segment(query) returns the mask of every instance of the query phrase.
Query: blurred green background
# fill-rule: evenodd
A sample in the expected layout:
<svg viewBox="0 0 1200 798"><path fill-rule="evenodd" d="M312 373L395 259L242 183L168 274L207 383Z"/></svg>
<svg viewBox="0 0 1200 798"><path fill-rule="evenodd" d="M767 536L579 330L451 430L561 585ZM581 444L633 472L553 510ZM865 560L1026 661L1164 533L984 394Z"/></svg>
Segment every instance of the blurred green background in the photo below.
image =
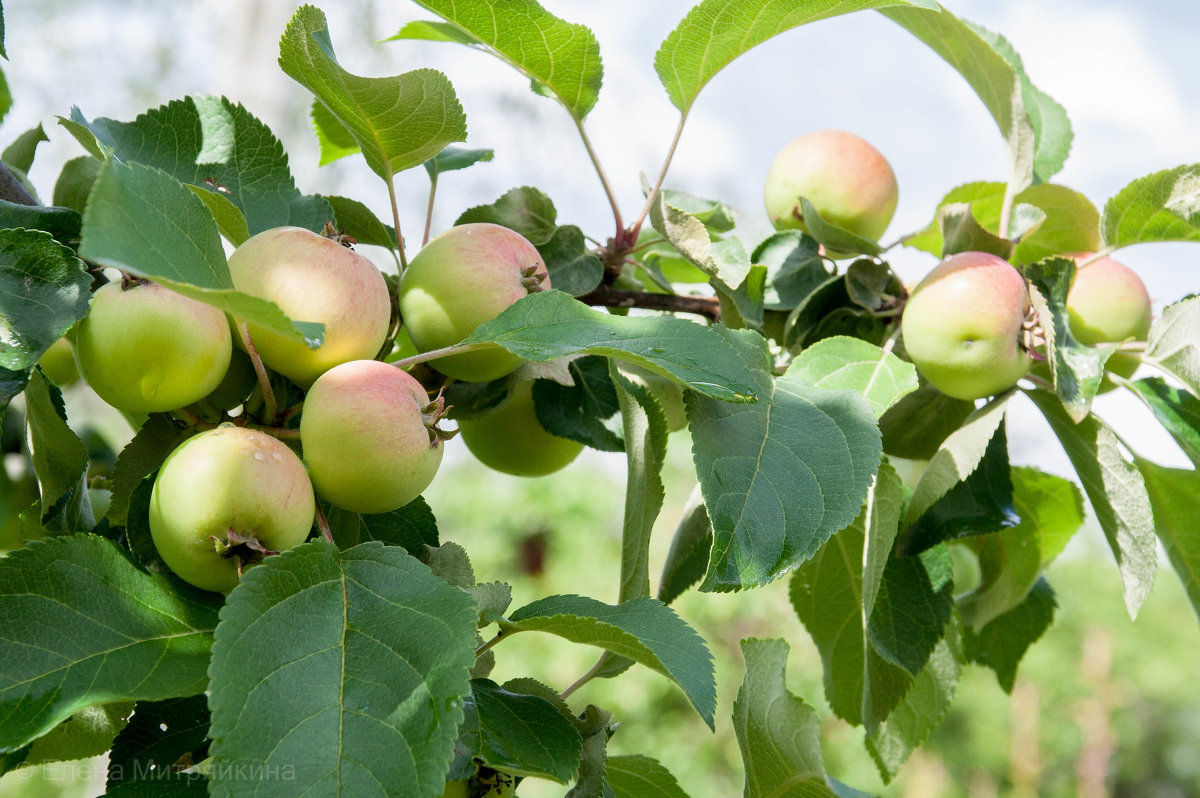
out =
<svg viewBox="0 0 1200 798"><path fill-rule="evenodd" d="M885 786L862 746L862 732L833 717L823 699L820 657L788 603L787 580L741 594L685 594L674 606L706 639L715 654L719 700L715 735L704 725L679 690L659 675L637 666L616 679L591 681L570 698L576 710L593 703L613 711L621 726L609 745L612 753L643 753L660 759L693 798L741 795L744 775L729 713L744 672L738 642L745 637L783 637L791 646L788 670L789 689L815 707L823 722L823 753L830 774L860 789L891 797L1106 796L1169 798L1200 795L1200 695L1195 676L1200 660L1200 628L1173 572L1164 568L1136 623L1124 611L1117 571L1097 529L1086 526L1048 573L1061 605L1055 624L1023 660L1011 698L1002 691L990 669L966 666L955 702L941 727L907 764L893 784ZM442 537L466 546L480 581L505 580L514 586L514 607L555 593L582 593L608 602L616 600L624 458L590 453L556 476L533 480L508 477L483 469L457 441L451 443L445 467L426 495L439 520ZM562 690L593 664L598 651L548 636L526 633L497 645L496 681L529 675ZM0 798L89 797L103 793L102 759L28 769L0 778ZM686 432L671 437L666 473L667 503L656 530L651 567L655 585L678 515L692 488L691 455ZM563 795L564 786L528 779L517 792L523 798ZM72 389L72 401L87 401L82 389Z"/></svg>

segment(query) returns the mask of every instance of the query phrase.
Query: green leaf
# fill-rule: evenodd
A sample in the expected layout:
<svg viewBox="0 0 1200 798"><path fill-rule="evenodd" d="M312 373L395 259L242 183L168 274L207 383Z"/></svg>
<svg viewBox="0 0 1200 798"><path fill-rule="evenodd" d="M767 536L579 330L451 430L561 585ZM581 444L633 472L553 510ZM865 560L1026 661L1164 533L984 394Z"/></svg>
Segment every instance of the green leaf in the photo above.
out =
<svg viewBox="0 0 1200 798"><path fill-rule="evenodd" d="M869 733L865 743L885 782L890 782L911 754L941 722L952 701L961 671L958 641L950 636L939 642L928 662L900 703L874 733Z"/></svg>
<svg viewBox="0 0 1200 798"><path fill-rule="evenodd" d="M447 541L436 547L427 547L421 558L428 566L431 572L451 585L465 590L475 585L475 574L466 550L460 545L451 541Z"/></svg>
<svg viewBox="0 0 1200 798"><path fill-rule="evenodd" d="M1034 206L1046 215L1045 221L1034 231L1020 240L1012 257L1013 262L1020 264L1031 263L1053 255L1093 252L1102 248L1100 233L1100 214L1088 198L1081 193L1060 185L1045 183L1029 187L1015 196L1015 203ZM983 228L992 233L997 233L1006 189L1005 184L997 182L977 182L961 185L951 190L939 203L939 208L955 203L969 203L973 216ZM936 219L923 232L905 239L904 243L940 256L943 250L942 234Z"/></svg>
<svg viewBox="0 0 1200 798"><path fill-rule="evenodd" d="M112 747L114 739L126 724L134 707L134 701L121 701L87 707L74 714L31 745L22 764L28 766L93 758L104 754Z"/></svg>
<svg viewBox="0 0 1200 798"><path fill-rule="evenodd" d="M437 524L431 509L423 497L419 496L399 509L383 514L358 514L338 508L329 508L328 519L334 540L339 548L345 550L370 541L377 541L394 546L400 546L415 557L424 556L426 546L439 546L439 536Z"/></svg>
<svg viewBox="0 0 1200 798"><path fill-rule="evenodd" d="M978 556L980 569L980 584L975 590L959 599L960 614L967 628L978 632L987 624L1020 604L1037 581L1042 570L1060 554L1070 539L1084 522L1083 496L1073 481L1024 467L1013 468L1013 501L1022 521L1014 527L971 540L970 544Z"/></svg>
<svg viewBox="0 0 1200 798"><path fill-rule="evenodd" d="M87 198L103 164L103 160L90 156L80 156L67 161L63 166L54 186L51 205L69 208L80 214L84 211Z"/></svg>
<svg viewBox="0 0 1200 798"><path fill-rule="evenodd" d="M82 441L68 425L60 391L50 383L41 371L37 369L31 377L25 391L28 452L38 481L42 522L50 514L50 510L64 497L72 492L78 502L86 494L86 474L89 462L88 452ZM89 504L84 522L88 532L94 523Z"/></svg>
<svg viewBox="0 0 1200 798"><path fill-rule="evenodd" d="M672 189L662 189L661 194L666 203L694 217L710 230L718 233L731 231L735 226L738 214L736 210L722 202L696 196L683 191Z"/></svg>
<svg viewBox="0 0 1200 798"><path fill-rule="evenodd" d="M670 204L666 193L660 192L651 208L650 220L653 226L675 249L682 256L712 279L731 289L737 289L750 273L751 262L739 240L734 237L713 242L705 224L689 213Z"/></svg>
<svg viewBox="0 0 1200 798"><path fill-rule="evenodd" d="M0 71L0 120L3 120L11 109L13 103L13 99L9 85L3 71ZM3 55L3 46L0 42L0 55Z"/></svg>
<svg viewBox="0 0 1200 798"><path fill-rule="evenodd" d="M1006 260L1012 257L1015 247L1014 243L1007 239L1001 238L984 228L974 217L970 205L966 203L950 203L939 207L936 219L944 244L939 256L944 258L957 253L972 251L984 251Z"/></svg>
<svg viewBox="0 0 1200 798"><path fill-rule="evenodd" d="M198 187L189 185L188 188L201 200L211 213L221 235L233 245L237 247L249 239L251 235L245 218L240 209L227 197L223 194Z"/></svg>
<svg viewBox="0 0 1200 798"><path fill-rule="evenodd" d="M44 231L51 234L58 241L72 244L79 240L80 226L80 214L73 209L60 207L29 206L0 199L0 228L5 229L23 228L29 231Z"/></svg>
<svg viewBox="0 0 1200 798"><path fill-rule="evenodd" d="M706 572L713 541L713 528L702 500L701 487L697 484L683 510L664 564L659 582L658 598L665 603L670 603L690 587L700 581Z"/></svg>
<svg viewBox="0 0 1200 798"><path fill-rule="evenodd" d="M589 251L582 231L575 225L557 227L548 241L536 246L546 265L551 286L574 296L581 296L596 288L603 278L604 269L599 257Z"/></svg>
<svg viewBox="0 0 1200 798"><path fill-rule="evenodd" d="M467 44L498 57L532 81L534 92L553 97L565 107L576 120L582 120L597 102L603 72L598 44L592 32L583 25L572 24L552 15L534 0L483 0L470 4L457 3L452 0L417 0L418 4L448 21L449 25L429 22L411 23L387 41L411 38Z"/></svg>
<svg viewBox="0 0 1200 798"><path fill-rule="evenodd" d="M565 386L551 380L539 379L534 382L532 393L539 423L548 431L556 435L578 441L601 451L624 451L624 442L604 422L618 412L620 407L612 378L609 373L609 360L595 355L571 360L567 367L574 385Z"/></svg>
<svg viewBox="0 0 1200 798"><path fill-rule="evenodd" d="M48 233L18 229L0 230L0 368L21 372L31 368L51 345L87 313L91 278L84 265L73 252L56 241Z"/></svg>
<svg viewBox="0 0 1200 798"><path fill-rule="evenodd" d="M289 320L275 304L234 290L217 228L207 207L194 194L168 174L146 166L109 161L100 173L84 216L82 242L79 248L80 257L151 279L183 295L211 304L230 314L316 347L320 344L324 331L323 324Z"/></svg>
<svg viewBox="0 0 1200 798"><path fill-rule="evenodd" d="M1151 590L1157 566L1153 512L1144 481L1137 468L1125 459L1115 433L1093 414L1075 424L1056 398L1042 390L1026 392L1049 423L1072 463L1118 564L1127 610L1135 618L1141 605Z"/></svg>
<svg viewBox="0 0 1200 798"><path fill-rule="evenodd" d="M133 563L128 553L109 540L91 534L35 541L0 560L0 751L11 751L25 745L84 707L120 700L166 698L196 694L206 689L209 653L219 600L216 595L195 590L165 575L149 573Z"/></svg>
<svg viewBox="0 0 1200 798"><path fill-rule="evenodd" d="M948 436L958 429L975 410L973 403L946 396L926 382L915 391L904 396L879 419L885 453L891 456L920 460L928 460L934 456Z"/></svg>
<svg viewBox="0 0 1200 798"><path fill-rule="evenodd" d="M105 148L122 161L141 164L164 171L182 183L222 194L242 211L252 234L277 226L294 225L318 232L330 217L329 205L319 197L302 195L296 187L282 145L265 125L241 106L221 97L187 97L144 113L129 123L100 118L89 122L76 107L67 126L83 142L90 137L94 155L102 157Z"/></svg>
<svg viewBox="0 0 1200 798"><path fill-rule="evenodd" d="M721 331L736 350L755 380L752 392L759 397L754 404L731 404L689 395L687 405L696 469L714 531L714 543L708 572L700 589L704 591L726 591L761 585L811 557L829 536L852 521L861 506L882 454L879 433L870 406L857 391L823 389L809 384L800 369L772 379L766 342L754 332Z"/></svg>
<svg viewBox="0 0 1200 798"><path fill-rule="evenodd" d="M954 604L951 562L945 546L924 551L918 556L896 556L895 550L886 564L868 623L868 638L876 652L889 662L917 676L934 650L950 617Z"/></svg>
<svg viewBox="0 0 1200 798"><path fill-rule="evenodd" d="M357 244L381 246L392 250L396 250L396 238L394 229L389 225L384 224L368 207L359 201L339 196L326 196L327 200L334 212L337 227L339 231L352 237Z"/></svg>
<svg viewBox="0 0 1200 798"><path fill-rule="evenodd" d="M16 169L23 173L28 173L33 164L38 144L49 140L41 124L22 133L0 155L0 161L11 169Z"/></svg>
<svg viewBox="0 0 1200 798"><path fill-rule="evenodd" d="M758 245L751 255L751 262L767 266L767 279L763 305L769 310L791 310L831 277L816 241L798 231L790 230L773 234Z"/></svg>
<svg viewBox="0 0 1200 798"><path fill-rule="evenodd" d="M612 724L612 713L590 704L579 718L570 718L583 738L581 761L576 783L563 798L600 798L605 795L605 775L607 760L607 745L609 737L619 724Z"/></svg>
<svg viewBox="0 0 1200 798"><path fill-rule="evenodd" d="M810 0L701 0L663 42L655 56L655 69L672 103L686 115L701 90L719 71L748 50L787 30L805 24L859 10L901 4L904 0L848 0L834 4L814 2Z"/></svg>
<svg viewBox="0 0 1200 798"><path fill-rule="evenodd" d="M680 686L706 723L712 728L716 697L712 658L703 639L668 606L653 598L640 598L614 605L608 605L587 597L563 595L544 598L516 610L500 626L505 633L524 631L544 631L577 643L596 646L644 665L669 678Z"/></svg>
<svg viewBox="0 0 1200 798"><path fill-rule="evenodd" d="M745 768L745 797L750 798L835 798L835 794L826 786L824 765L820 749L821 725L815 711L787 689L784 679L789 645L781 639L763 640L750 638L740 641L747 672L734 702L733 721Z"/></svg>
<svg viewBox="0 0 1200 798"><path fill-rule="evenodd" d="M314 98L310 111L310 115L314 131L317 137L320 153L319 166L324 166L342 158L360 153L361 149L353 134L320 99Z"/></svg>
<svg viewBox="0 0 1200 798"><path fill-rule="evenodd" d="M1177 378L1195 395L1200 397L1200 296L1189 296L1164 308L1161 315L1153 324L1149 333L1144 358L1152 364Z"/></svg>
<svg viewBox="0 0 1200 798"><path fill-rule="evenodd" d="M474 648L476 612L471 597L440 580L400 548L369 542L342 553L321 540L294 548L249 570L227 600L213 645L209 692L214 779L209 790L214 797L241 794L247 787L237 773L286 766L293 779L254 782L255 794L293 796L302 793L435 794L442 786L463 712Z"/></svg>
<svg viewBox="0 0 1200 798"><path fill-rule="evenodd" d="M167 414L154 413L150 416L120 453L114 465L110 481L111 497L106 516L113 525L126 526L132 494L142 480L157 471L169 454L192 434L191 430L179 428Z"/></svg>
<svg viewBox="0 0 1200 798"><path fill-rule="evenodd" d="M660 375L672 378L699 393L729 402L753 402L756 377L735 350L715 329L676 317L616 316L592 309L560 291L546 290L524 297L491 321L479 326L463 343L493 342L525 359L541 362L577 354L599 354L627 361Z"/></svg>
<svg viewBox="0 0 1200 798"><path fill-rule="evenodd" d="M192 762L199 762L207 756L209 721L210 717L205 696L196 695L191 697L138 702L133 716L114 741L109 757L107 787L109 792L122 783L155 780L171 772L171 768L185 755L191 755Z"/></svg>
<svg viewBox="0 0 1200 798"><path fill-rule="evenodd" d="M1144 480L1154 514L1156 532L1182 584L1195 612L1200 616L1200 530L1195 522L1200 515L1200 476L1196 470L1165 467L1140 458L1135 461Z"/></svg>
<svg viewBox="0 0 1200 798"><path fill-rule="evenodd" d="M665 492L661 474L666 456L668 432L666 418L657 400L646 385L628 379L612 364L610 370L622 416L627 468L625 499L622 532L619 602L650 595L649 567L651 534L656 520L662 509Z"/></svg>
<svg viewBox="0 0 1200 798"><path fill-rule="evenodd" d="M1186 391L1173 387L1160 378L1147 378L1132 382L1132 388L1150 408L1159 422L1172 436L1188 458L1200 468L1200 399Z"/></svg>
<svg viewBox="0 0 1200 798"><path fill-rule="evenodd" d="M999 683L1006 692L1011 693L1019 663L1030 646L1039 639L1052 623L1057 605L1054 592L1044 579L1038 579L1021 602L991 620L976 633L968 627L963 633L963 651L967 660L990 668L995 671Z"/></svg>
<svg viewBox="0 0 1200 798"><path fill-rule="evenodd" d="M557 212L550 198L539 189L525 186L509 190L493 203L473 207L462 213L456 221L455 225L484 222L498 224L516 231L537 247L550 242L558 228L556 221Z"/></svg>
<svg viewBox="0 0 1200 798"><path fill-rule="evenodd" d="M813 558L796 569L789 586L789 599L821 655L826 699L834 713L848 722L874 729L889 713L912 684L912 678L900 668L884 660L869 640L868 622L875 610L904 499L903 485L893 469L884 464L869 494L868 499L855 521L828 540Z"/></svg>
<svg viewBox="0 0 1200 798"><path fill-rule="evenodd" d="M615 798L688 798L671 773L656 760L642 755L608 756L606 766L606 783Z"/></svg>
<svg viewBox="0 0 1200 798"><path fill-rule="evenodd" d="M843 228L823 218L814 205L805 196L798 198L801 215L808 233L811 237L826 247L832 257L841 258L856 254L879 255L884 251L878 243Z"/></svg>
<svg viewBox="0 0 1200 798"><path fill-rule="evenodd" d="M511 603L512 587L506 583L500 582L491 582L474 585L466 590L475 598L478 609L478 619L477 626L482 627L497 622L503 618L503 614Z"/></svg>
<svg viewBox="0 0 1200 798"><path fill-rule="evenodd" d="M580 765L580 734L568 718L564 716L554 704L542 697L511 692L486 679L473 679L471 683L471 694L467 700L461 736L468 744L468 750L486 766L512 775L542 777L565 784L574 776Z"/></svg>
<svg viewBox="0 0 1200 798"><path fill-rule="evenodd" d="M1161 171L1135 180L1122 189L1105 204L1102 223L1102 235L1105 246L1113 250L1134 244L1169 241L1200 241L1200 164L1192 164Z"/></svg>
<svg viewBox="0 0 1200 798"><path fill-rule="evenodd" d="M860 339L843 336L835 336L820 341L802 351L789 369L789 373L819 388L834 390L854 390L864 395L877 418L882 417L885 412L904 396L917 389L917 375L914 367L891 353Z"/></svg>
<svg viewBox="0 0 1200 798"><path fill-rule="evenodd" d="M945 541L992 533L1017 525L1021 519L1014 506L1012 481L1010 471L1006 425L1002 420L986 446L983 456L973 471L953 486L902 533L896 548L902 553L909 554L926 550Z"/></svg>
<svg viewBox="0 0 1200 798"><path fill-rule="evenodd" d="M424 165L431 179L445 172L465 169L478 163L490 161L494 158L494 149L471 149L453 146L448 146L432 158L426 161Z"/></svg>
<svg viewBox="0 0 1200 798"><path fill-rule="evenodd" d="M466 140L466 120L453 88L445 75L430 69L421 69L386 78L367 78L354 75L343 69L335 58L329 29L324 13L315 7L304 5L295 12L281 39L279 63L283 71L314 94L352 135L371 170L388 182L395 173L421 164L438 153L449 143Z"/></svg>

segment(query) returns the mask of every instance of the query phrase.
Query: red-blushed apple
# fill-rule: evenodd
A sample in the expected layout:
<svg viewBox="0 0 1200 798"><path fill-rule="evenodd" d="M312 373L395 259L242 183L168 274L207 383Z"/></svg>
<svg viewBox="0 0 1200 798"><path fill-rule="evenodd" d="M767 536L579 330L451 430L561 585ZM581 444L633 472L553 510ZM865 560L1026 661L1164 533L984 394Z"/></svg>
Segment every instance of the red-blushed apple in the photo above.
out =
<svg viewBox="0 0 1200 798"><path fill-rule="evenodd" d="M1025 322L1030 308L1028 289L1023 277L1007 262L991 254L980 252L963 252L951 256L935 267L911 293L903 313L901 325L905 349L918 370L934 387L954 398L972 400L996 394L1011 387L1029 371L1031 359L1024 345Z"/></svg>
<svg viewBox="0 0 1200 798"><path fill-rule="evenodd" d="M1070 329L1076 340L1086 345L1146 340L1152 321L1151 301L1144 283L1132 269L1109 257L1102 257L1078 269L1067 299ZM1107 360L1106 369L1122 377L1129 378L1141 363L1138 356L1117 352ZM1081 262L1090 256L1084 253L1070 256ZM1113 386L1106 381L1107 388Z"/></svg>
<svg viewBox="0 0 1200 798"><path fill-rule="evenodd" d="M228 592L236 586L242 569L261 560L264 555L292 548L306 540L316 515L312 484L299 457L282 442L260 431L227 423L187 439L170 454L161 467L150 495L149 522L153 541L161 558L181 579L207 591Z"/></svg>
<svg viewBox="0 0 1200 798"><path fill-rule="evenodd" d="M339 507L359 513L379 514L400 508L420 495L434 478L440 464L447 435L435 426L445 411L440 399L431 402L424 387L413 377L395 366L372 360L356 360L335 367L318 378L305 398L300 425L303 456L318 495Z"/></svg>
<svg viewBox="0 0 1200 798"><path fill-rule="evenodd" d="M784 147L770 165L764 185L764 203L772 224L779 230L794 229L806 230L799 201L801 197L806 198L824 219L846 230L874 241L881 237L891 220L898 202L898 186L891 165L876 148L857 135L842 130L820 130L799 137Z"/></svg>
<svg viewBox="0 0 1200 798"><path fill-rule="evenodd" d="M513 230L491 223L472 223L454 227L431 240L409 264L399 283L399 306L403 323L419 352L428 352L458 343L470 335L477 326L496 317L499 313L530 293L550 287L548 272L541 256L529 241ZM496 347L432 360L429 365L445 375L467 381L490 381L510 373L522 363L520 357Z"/></svg>
<svg viewBox="0 0 1200 798"><path fill-rule="evenodd" d="M202 399L218 385L226 373L231 357L231 333L224 313L217 308L189 298L154 283L134 278L106 284L94 293L87 316L78 323L74 335L75 352L81 375L105 402L125 412L160 412L180 408Z"/></svg>
<svg viewBox="0 0 1200 798"><path fill-rule="evenodd" d="M583 444L548 432L538 420L532 395L533 380L518 382L502 403L486 415L458 421L461 436L468 448L484 465L501 472L517 476L543 476L558 471L574 460L583 449Z"/></svg>
<svg viewBox="0 0 1200 798"><path fill-rule="evenodd" d="M324 323L325 331L324 344L312 350L302 342L248 322L249 336L265 365L306 388L326 370L348 361L375 357L387 336L391 315L391 304L385 279L371 261L331 238L297 227L279 227L260 232L240 245L229 258L229 267L235 289L276 303L291 320Z"/></svg>

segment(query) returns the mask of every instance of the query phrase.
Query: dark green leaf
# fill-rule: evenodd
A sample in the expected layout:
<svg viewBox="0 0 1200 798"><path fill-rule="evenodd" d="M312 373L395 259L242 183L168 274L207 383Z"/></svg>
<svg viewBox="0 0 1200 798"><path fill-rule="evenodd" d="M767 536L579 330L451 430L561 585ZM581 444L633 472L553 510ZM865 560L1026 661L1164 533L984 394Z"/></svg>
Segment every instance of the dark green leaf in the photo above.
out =
<svg viewBox="0 0 1200 798"><path fill-rule="evenodd" d="M352 548L361 543L377 541L390 545L403 547L407 552L415 557L423 556L426 545L435 547L439 545L438 527L431 509L423 497L418 497L406 505L389 513L362 515L338 508L329 508L328 519L335 543L343 550Z"/></svg>
<svg viewBox="0 0 1200 798"><path fill-rule="evenodd" d="M884 451L891 456L920 460L927 460L933 457L946 438L961 426L975 409L973 403L948 397L926 382L912 393L905 395L881 417L880 422Z"/></svg>
<svg viewBox="0 0 1200 798"><path fill-rule="evenodd" d="M712 659L703 639L666 605L652 598L639 598L616 605L608 605L587 597L564 595L545 598L514 611L501 628L508 632L535 630L547 632L578 643L597 646L640 663L675 681L683 690L706 723L712 728L716 698Z"/></svg>
<svg viewBox="0 0 1200 798"><path fill-rule="evenodd" d="M117 736L109 756L107 786L109 790L123 783L152 780L164 777L183 756L190 756L191 761L197 763L206 758L208 746L209 714L205 695L196 695L191 697L139 702L129 723Z"/></svg>
<svg viewBox="0 0 1200 798"><path fill-rule="evenodd" d="M354 75L343 69L335 58L329 29L324 13L308 5L299 8L293 16L280 42L279 62L283 71L314 94L353 136L370 168L387 182L396 173L421 164L441 151L448 143L466 140L466 120L452 86L444 75L432 69L421 69L386 78L368 78Z"/></svg>
<svg viewBox="0 0 1200 798"><path fill-rule="evenodd" d="M32 741L83 707L118 700L167 698L197 694L206 688L209 653L220 597L195 590L161 574L150 574L134 564L126 551L98 536L81 535L36 541L0 560L0 742L0 751L11 751Z"/></svg>
<svg viewBox="0 0 1200 798"><path fill-rule="evenodd" d="M940 206L937 213L937 221L944 242L942 250L939 254L943 259L957 253L972 251L981 251L990 253L1006 260L1012 257L1015 247L1012 241L999 237L982 227L972 214L970 205L966 203L953 203Z"/></svg>
<svg viewBox="0 0 1200 798"><path fill-rule="evenodd" d="M565 386L550 380L535 380L532 393L538 420L546 430L558 436L575 440L602 451L624 451L623 440L603 423L617 413L620 408L616 391L609 373L609 359L596 356L588 356L572 360L567 367L575 384Z"/></svg>
<svg viewBox="0 0 1200 798"><path fill-rule="evenodd" d="M631 362L657 374L669 377L700 393L731 402L753 401L755 376L730 344L715 329L676 317L619 317L589 308L563 292L549 290L534 293L520 300L491 321L479 326L463 343L494 342L523 358L540 362L582 353L604 355Z"/></svg>
<svg viewBox="0 0 1200 798"><path fill-rule="evenodd" d="M813 204L806 197L798 197L802 218L808 234L827 249L834 257L840 258L855 254L879 255L884 250L878 243L840 227L822 217Z"/></svg>
<svg viewBox="0 0 1200 798"><path fill-rule="evenodd" d="M1192 164L1161 171L1135 180L1122 189L1105 204L1102 223L1103 240L1106 247L1114 249L1139 243L1170 241L1200 241L1200 164Z"/></svg>
<svg viewBox="0 0 1200 798"><path fill-rule="evenodd" d="M612 791L613 798L688 798L669 771L654 759L640 755L608 756L606 767L606 779L608 788Z"/></svg>
<svg viewBox="0 0 1200 798"><path fill-rule="evenodd" d="M69 208L82 215L89 194L103 163L100 159L90 156L80 156L67 161L63 166L53 190L52 205Z"/></svg>
<svg viewBox="0 0 1200 798"><path fill-rule="evenodd" d="M1196 470L1164 467L1138 458L1137 465L1145 481L1156 523L1155 530L1186 592L1195 612L1200 616L1200 529L1195 521L1200 517L1200 476Z"/></svg>
<svg viewBox="0 0 1200 798"><path fill-rule="evenodd" d="M492 204L472 207L459 216L454 225L483 222L498 224L515 230L536 246L549 244L557 229L555 207L547 195L539 189L527 186L511 189Z"/></svg>
<svg viewBox="0 0 1200 798"><path fill-rule="evenodd" d="M86 503L86 476L89 460L87 449L67 423L60 390L49 382L38 369L33 373L25 390L29 452L38 483L42 516L38 521L45 521L53 507L64 497L73 492L76 501L83 499ZM94 522L90 509L90 505L86 505L85 529L64 531L89 531Z"/></svg>
<svg viewBox="0 0 1200 798"><path fill-rule="evenodd" d="M532 81L535 93L554 97L578 120L582 120L596 103L603 73L597 41L591 31L583 25L569 23L552 15L534 0L486 0L466 5L447 0L417 0L418 4L447 20L451 24L429 23L411 23L389 40L410 38L461 43L476 47L501 59Z"/></svg>
<svg viewBox="0 0 1200 798"><path fill-rule="evenodd" d="M907 293L903 283L886 262L862 258L851 263L846 272L847 291L852 301L866 310L881 316L896 316Z"/></svg>
<svg viewBox="0 0 1200 798"><path fill-rule="evenodd" d="M968 661L993 669L1001 686L1008 693L1012 692L1018 665L1027 650L1051 626L1057 606L1054 593L1048 582L1039 578L1021 603L990 621L977 633L968 628L964 630L963 645L964 655Z"/></svg>
<svg viewBox="0 0 1200 798"><path fill-rule="evenodd" d="M919 556L892 556L887 562L868 624L869 639L876 652L892 664L903 668L914 676L918 675L941 638L954 606L953 587L949 555L944 546L925 551Z"/></svg>
<svg viewBox="0 0 1200 798"><path fill-rule="evenodd" d="M151 415L121 452L114 467L110 481L112 496L106 516L115 526L125 526L130 505L130 499L135 489L143 479L157 471L165 459L176 447L190 436L191 431L177 426L167 414L156 414Z"/></svg>
<svg viewBox="0 0 1200 798"><path fill-rule="evenodd" d="M555 229L550 239L536 247L546 264L551 286L574 296L582 296L598 286L603 276L603 265L598 257L588 250L582 231L577 226L560 226Z"/></svg>
<svg viewBox="0 0 1200 798"><path fill-rule="evenodd" d="M471 693L467 701L461 736L467 743L472 754L488 767L513 775L542 777L566 784L579 769L581 739L578 731L553 703L540 696L514 693L487 679L473 679L471 683Z"/></svg>
<svg viewBox="0 0 1200 798"><path fill-rule="evenodd" d="M713 539L713 529L703 502L699 485L697 485L685 506L678 524L660 577L658 599L669 604L690 587L700 581L707 570Z"/></svg>
<svg viewBox="0 0 1200 798"><path fill-rule="evenodd" d="M32 367L47 349L87 312L91 279L83 264L72 251L56 241L47 233L20 229L0 229L0 316L4 325L4 334L0 344L0 368L21 372Z"/></svg>
<svg viewBox="0 0 1200 798"><path fill-rule="evenodd" d="M395 231L390 225L386 225L364 204L355 200L339 196L325 196L333 211L339 231L350 236L359 244L380 246L391 249L396 249Z"/></svg>
<svg viewBox="0 0 1200 798"><path fill-rule="evenodd" d="M462 170L481 162L492 161L495 152L491 149L471 149L453 146L448 146L435 156L424 163L425 167L431 178L435 178L442 173L450 171Z"/></svg>
<svg viewBox="0 0 1200 798"><path fill-rule="evenodd" d="M821 389L808 383L799 367L774 380L764 339L750 331L735 332L718 329L736 350L755 380L752 391L759 399L753 404L729 404L690 394L687 405L696 469L714 531L711 561L701 591L726 591L761 585L810 558L833 533L850 523L858 512L882 455L879 434L868 402L857 391Z"/></svg>
<svg viewBox="0 0 1200 798"><path fill-rule="evenodd" d="M318 540L278 555L249 570L227 600L213 645L209 699L212 716L213 795L240 795L248 786L238 774L265 768L289 768L292 779L254 782L256 794L288 796L334 792L432 795L441 788L460 725L474 651L476 611L471 597L440 580L400 548L369 542L344 552Z"/></svg>
<svg viewBox="0 0 1200 798"><path fill-rule="evenodd" d="M80 234L81 217L75 209L60 207L29 206L0 199L0 228L23 228L28 231L44 231L52 235L57 241L71 243L78 241Z"/></svg>
<svg viewBox="0 0 1200 798"><path fill-rule="evenodd" d="M820 256L817 242L797 231L791 230L773 234L758 245L750 256L753 263L765 265L768 269L764 304L767 310L790 310L831 277L824 259Z"/></svg>

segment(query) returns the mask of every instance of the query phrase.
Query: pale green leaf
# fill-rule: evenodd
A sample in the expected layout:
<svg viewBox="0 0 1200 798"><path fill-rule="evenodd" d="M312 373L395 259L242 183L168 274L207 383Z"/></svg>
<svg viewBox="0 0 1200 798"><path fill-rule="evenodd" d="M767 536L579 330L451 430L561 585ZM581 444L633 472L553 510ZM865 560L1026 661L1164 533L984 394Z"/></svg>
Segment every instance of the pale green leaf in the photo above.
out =
<svg viewBox="0 0 1200 798"><path fill-rule="evenodd" d="M1150 329L1144 357L1152 364L1182 381L1194 395L1200 397L1200 296L1190 296L1165 308Z"/></svg>
<svg viewBox="0 0 1200 798"><path fill-rule="evenodd" d="M1200 164L1192 164L1161 171L1135 180L1122 189L1105 204L1102 225L1104 245L1111 250L1134 244L1167 241L1200 241Z"/></svg>
<svg viewBox="0 0 1200 798"><path fill-rule="evenodd" d="M1196 614L1200 617L1200 527L1196 524L1200 515L1200 473L1193 469L1169 468L1138 458L1137 465L1144 479L1156 522L1155 530L1182 584Z"/></svg>
<svg viewBox="0 0 1200 798"><path fill-rule="evenodd" d="M855 390L864 395L878 418L904 396L917 388L918 384L915 368L895 355L861 339L843 336L834 336L820 341L802 351L788 371L796 371L796 376L820 388Z"/></svg>

